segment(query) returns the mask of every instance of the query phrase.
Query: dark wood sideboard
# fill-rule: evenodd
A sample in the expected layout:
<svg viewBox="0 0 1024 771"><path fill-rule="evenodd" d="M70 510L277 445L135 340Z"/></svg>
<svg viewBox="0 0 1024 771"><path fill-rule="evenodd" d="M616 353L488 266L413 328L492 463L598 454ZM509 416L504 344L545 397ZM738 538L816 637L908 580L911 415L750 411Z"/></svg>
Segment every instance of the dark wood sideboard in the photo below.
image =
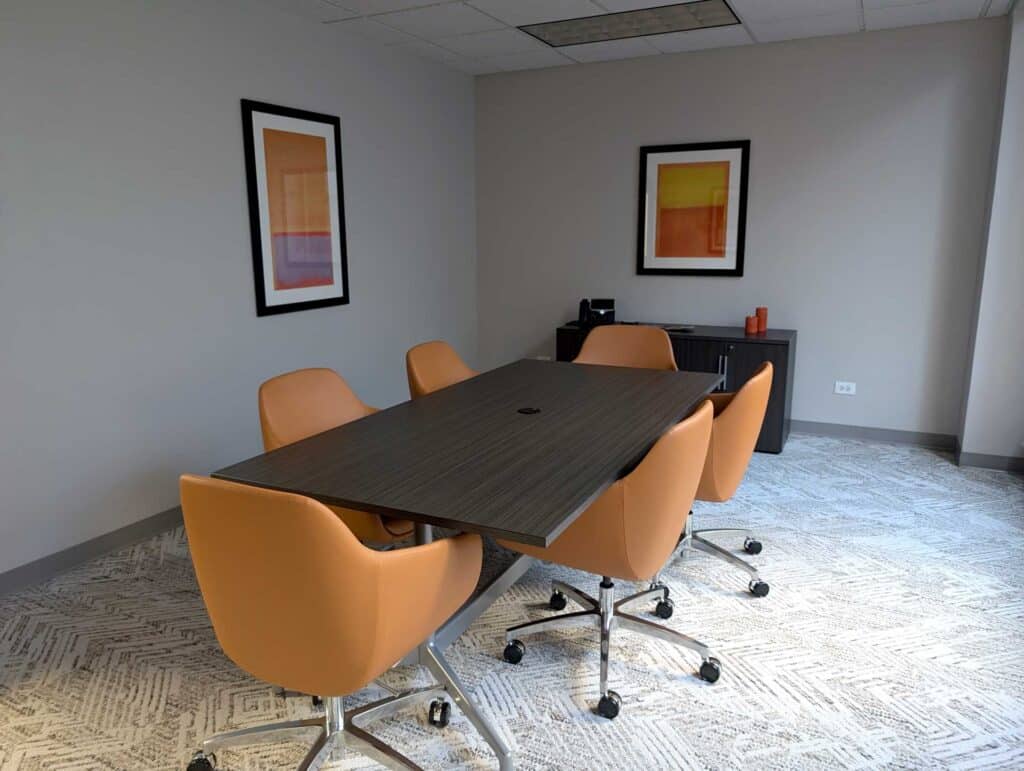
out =
<svg viewBox="0 0 1024 771"><path fill-rule="evenodd" d="M676 324L655 324L666 329L671 339L675 357L680 370L725 374L725 381L721 390L736 391L764 361L771 361L774 368L772 387L764 423L756 447L757 452L781 453L790 430L791 409L797 335L795 330L770 329L763 334L747 335L742 327L694 326L692 333L672 330ZM556 334L556 359L568 362L576 357L589 330L572 323L558 327Z"/></svg>

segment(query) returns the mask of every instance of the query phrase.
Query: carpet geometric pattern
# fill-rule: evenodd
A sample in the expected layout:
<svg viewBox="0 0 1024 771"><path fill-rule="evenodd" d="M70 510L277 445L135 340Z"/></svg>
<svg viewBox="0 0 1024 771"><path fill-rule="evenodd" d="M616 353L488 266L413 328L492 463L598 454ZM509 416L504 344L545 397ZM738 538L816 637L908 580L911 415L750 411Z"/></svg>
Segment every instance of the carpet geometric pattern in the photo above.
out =
<svg viewBox="0 0 1024 771"><path fill-rule="evenodd" d="M768 598L751 597L744 575L703 553L675 560L662 572L677 607L667 625L710 644L722 664L722 677L712 686L695 677L699 658L663 643L618 630L613 636L610 685L622 695L623 711L614 722L595 716L599 652L595 634L582 628L529 636L523 664L512 666L501 661L504 627L547 615L548 581L558 577L595 594L597 578L539 563L446 651L446 656L514 751L519 769L753 769L881 768L1024 769L1024 478L1009 473L956 467L946 454L912 447L794 435L781 456L755 455L746 479L732 502L695 505L695 527L752 525L765 545L754 561L772 587ZM182 769L200 740L211 732L313 713L309 699L276 697L273 687L241 672L219 651L199 595L181 529L101 558L43 584L0 598L0 771L48 769ZM427 768L493 768L493 755L456 708L448 729L432 729L421 710L404 712L374 730ZM304 745L282 742L223 752L221 769L246 770L289 768L303 756ZM367 769L377 765L350 751L324 768ZM395 687L427 679L416 668L399 668L385 677ZM372 687L346 701L348 707L381 695Z"/></svg>

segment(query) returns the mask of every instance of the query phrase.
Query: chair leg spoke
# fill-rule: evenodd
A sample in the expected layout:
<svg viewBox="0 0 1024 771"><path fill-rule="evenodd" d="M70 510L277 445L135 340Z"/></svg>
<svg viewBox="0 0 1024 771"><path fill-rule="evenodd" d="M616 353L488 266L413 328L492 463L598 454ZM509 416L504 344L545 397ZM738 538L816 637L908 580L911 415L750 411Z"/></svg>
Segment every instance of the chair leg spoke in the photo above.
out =
<svg viewBox="0 0 1024 771"><path fill-rule="evenodd" d="M212 753L224 748L267 742L281 741L281 733L318 727L323 728L325 722L322 717L288 721L256 726L219 733L206 739L203 743L203 752Z"/></svg>
<svg viewBox="0 0 1024 771"><path fill-rule="evenodd" d="M659 585L628 596L616 602L614 606L616 610L628 604L647 599L653 599L664 600L668 598L668 588L663 585Z"/></svg>
<svg viewBox="0 0 1024 771"><path fill-rule="evenodd" d="M334 748L334 736L329 735L326 731L322 731L297 768L297 771L316 771L329 757Z"/></svg>
<svg viewBox="0 0 1024 771"><path fill-rule="evenodd" d="M630 614L620 613L618 616L620 624L623 628L683 647L698 653L704 659L711 657L711 651L705 644L693 638L669 628L653 622Z"/></svg>
<svg viewBox="0 0 1024 771"><path fill-rule="evenodd" d="M427 701L444 695L444 689L440 686L430 686L408 690L347 712L345 718L347 724L363 728L373 722L385 719L404 709L423 701Z"/></svg>
<svg viewBox="0 0 1024 771"><path fill-rule="evenodd" d="M409 771L423 771L422 767L415 763L402 753L356 725L348 725L346 729L346 734L360 753L374 760L391 769L405 769Z"/></svg>
<svg viewBox="0 0 1024 771"><path fill-rule="evenodd" d="M693 534L691 543L694 548L716 557L730 564L747 572L752 578L759 579L759 574L756 568L730 552L707 540L699 536Z"/></svg>
<svg viewBox="0 0 1024 771"><path fill-rule="evenodd" d="M555 629L576 626L591 626L600 627L600 618L597 612L592 610L587 610L554 616L525 623L511 627L506 632L506 640L510 641L523 634L532 634Z"/></svg>
<svg viewBox="0 0 1024 771"><path fill-rule="evenodd" d="M595 609L598 605L597 600L588 594L570 585L558 580L551 581L553 591L558 591L565 595L587 610Z"/></svg>

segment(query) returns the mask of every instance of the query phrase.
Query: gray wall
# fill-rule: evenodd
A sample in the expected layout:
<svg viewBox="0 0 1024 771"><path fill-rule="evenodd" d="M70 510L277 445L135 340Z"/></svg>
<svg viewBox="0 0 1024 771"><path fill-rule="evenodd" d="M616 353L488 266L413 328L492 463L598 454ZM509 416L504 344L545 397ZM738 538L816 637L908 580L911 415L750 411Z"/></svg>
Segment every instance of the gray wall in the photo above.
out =
<svg viewBox="0 0 1024 771"><path fill-rule="evenodd" d="M417 341L443 335L473 360L476 323L472 79L428 63L338 40L331 31L243 0L5 0L0 7L0 506L0 572L176 505L178 476L183 471L204 472L260 451L255 388L266 377L300 366L325 365L339 369L368 402L383 406L406 398L403 352ZM352 305L259 319L255 317L239 106L241 96L341 115Z"/></svg>
<svg viewBox="0 0 1024 771"><path fill-rule="evenodd" d="M1024 308L1024 129L1024 6L1019 3L1012 20L1012 37L1007 68L1006 87L987 246L982 273L974 350L961 444L964 453L1010 457L1024 457Z"/></svg>
<svg viewBox="0 0 1024 771"><path fill-rule="evenodd" d="M756 304L770 306L770 325L800 330L793 418L873 427L954 434L959 426L967 351L1005 57L1006 19L997 19L483 77L477 80L478 292L481 363L489 365L526 354L553 353L553 327L574 315L581 296L615 296L621 318L739 325ZM634 274L638 147L643 144L750 138L753 144L744 278L639 277ZM855 398L832 395L834 379L857 381Z"/></svg>

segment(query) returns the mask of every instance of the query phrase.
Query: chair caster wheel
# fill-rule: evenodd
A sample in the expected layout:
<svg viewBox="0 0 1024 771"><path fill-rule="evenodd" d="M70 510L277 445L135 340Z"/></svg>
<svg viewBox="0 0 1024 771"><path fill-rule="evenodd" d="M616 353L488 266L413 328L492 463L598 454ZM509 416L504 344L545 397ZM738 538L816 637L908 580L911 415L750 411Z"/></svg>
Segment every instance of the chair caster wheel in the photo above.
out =
<svg viewBox="0 0 1024 771"><path fill-rule="evenodd" d="M762 545L760 541L748 537L745 539L743 548L746 553L753 555L761 553L762 549Z"/></svg>
<svg viewBox="0 0 1024 771"><path fill-rule="evenodd" d="M670 599L666 598L666 599L659 601L656 605L654 613L658 617L662 619L669 619L673 615L674 607L674 602Z"/></svg>
<svg viewBox="0 0 1024 771"><path fill-rule="evenodd" d="M720 678L721 668L720 662L715 658L711 657L702 662L699 673L701 679L709 683L714 683Z"/></svg>
<svg viewBox="0 0 1024 771"><path fill-rule="evenodd" d="M515 639L507 643L503 652L503 658L507 663L514 664L520 663L525 652L525 645L519 640Z"/></svg>
<svg viewBox="0 0 1024 771"><path fill-rule="evenodd" d="M768 595L769 591L769 585L765 582L758 579L750 580L749 586L749 590L755 597L764 597Z"/></svg>
<svg viewBox="0 0 1024 771"><path fill-rule="evenodd" d="M208 754L202 751L197 751L189 763L187 767L186 771L216 771L216 754Z"/></svg>
<svg viewBox="0 0 1024 771"><path fill-rule="evenodd" d="M650 584L649 589L654 589L661 590L663 594L663 599L667 600L670 596L670 590L668 586L661 582Z"/></svg>
<svg viewBox="0 0 1024 771"><path fill-rule="evenodd" d="M311 703L313 708L317 710L322 709L323 703L322 697L313 695L315 696L311 696Z"/></svg>
<svg viewBox="0 0 1024 771"><path fill-rule="evenodd" d="M449 702L441 699L436 699L431 702L428 712L428 722L433 726L441 728L448 726L450 720L451 706Z"/></svg>
<svg viewBox="0 0 1024 771"><path fill-rule="evenodd" d="M597 709L598 714L603 717L609 719L615 719L621 710L621 700L619 696L616 692L609 690L606 695L602 696L599 701Z"/></svg>
<svg viewBox="0 0 1024 771"><path fill-rule="evenodd" d="M549 607L553 610L559 611L565 609L567 605L567 598L565 594L560 591L556 590L552 592L549 601Z"/></svg>

